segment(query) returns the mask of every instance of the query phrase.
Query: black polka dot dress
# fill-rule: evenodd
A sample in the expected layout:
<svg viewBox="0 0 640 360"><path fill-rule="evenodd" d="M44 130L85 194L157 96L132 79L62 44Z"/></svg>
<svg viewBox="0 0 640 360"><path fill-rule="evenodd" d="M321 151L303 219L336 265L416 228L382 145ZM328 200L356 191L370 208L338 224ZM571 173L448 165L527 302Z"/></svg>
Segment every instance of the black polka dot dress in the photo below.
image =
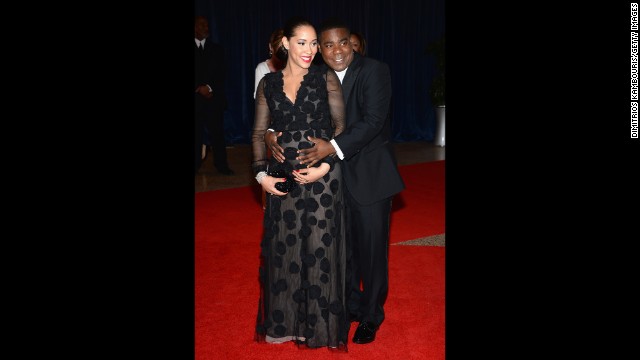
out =
<svg viewBox="0 0 640 360"><path fill-rule="evenodd" d="M318 181L303 185L298 184L285 196L268 195L263 223L264 231L261 246L261 262L259 273L261 288L256 329L256 340L274 343L291 342L312 348L327 347L346 351L349 323L345 309L345 273L346 269L343 190L340 160L330 156L321 161L330 164L330 171ZM307 167L296 160L297 150L313 146L306 136L313 136L329 140L344 129L344 102L339 80L332 70L324 71L312 65L302 82L294 103L283 92L283 75L281 71L265 75L258 87L256 98L256 118L252 137L254 172L279 169L289 175L293 170ZM278 138L286 159L282 164L267 158L263 135L269 127L284 134Z"/></svg>

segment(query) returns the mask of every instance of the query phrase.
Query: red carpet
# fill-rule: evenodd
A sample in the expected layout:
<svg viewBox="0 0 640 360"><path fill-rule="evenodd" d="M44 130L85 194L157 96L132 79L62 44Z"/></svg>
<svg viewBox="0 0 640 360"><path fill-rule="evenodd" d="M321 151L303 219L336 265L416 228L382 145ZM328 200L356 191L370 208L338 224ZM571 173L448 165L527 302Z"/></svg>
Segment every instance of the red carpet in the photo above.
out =
<svg viewBox="0 0 640 360"><path fill-rule="evenodd" d="M258 272L259 246L262 229L262 212L257 186L197 193L195 201L195 302L195 360L241 359L316 359L328 357L340 357L344 359L444 359L444 247L390 246L390 288L386 306L386 319L374 343L363 345L348 343L349 353L333 353L326 349L302 350L291 344L257 344L252 340L259 294ZM399 167L407 187L399 201L395 200L392 216L391 243L444 233L444 161ZM353 322L350 337L358 324Z"/></svg>
<svg viewBox="0 0 640 360"><path fill-rule="evenodd" d="M405 184L406 188L393 199L393 210L391 216L390 243L395 243L445 233L445 160L432 162L415 164L398 167Z"/></svg>

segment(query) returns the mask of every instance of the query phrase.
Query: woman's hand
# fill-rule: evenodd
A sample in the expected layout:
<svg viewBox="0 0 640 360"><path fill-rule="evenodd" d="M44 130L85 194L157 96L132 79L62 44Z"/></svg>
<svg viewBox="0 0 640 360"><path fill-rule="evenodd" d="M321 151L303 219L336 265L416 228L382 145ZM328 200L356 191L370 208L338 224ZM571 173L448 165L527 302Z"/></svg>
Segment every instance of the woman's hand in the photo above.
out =
<svg viewBox="0 0 640 360"><path fill-rule="evenodd" d="M292 174L295 180L299 183L303 185L309 183L314 182L318 180L328 173L330 169L330 165L326 163L322 163L319 167L313 167L296 170L294 170Z"/></svg>
<svg viewBox="0 0 640 360"><path fill-rule="evenodd" d="M278 178L267 175L268 176L264 176L260 184L261 184L262 188L268 193L273 194L271 195L283 196L287 194L280 191L275 188L275 184L280 182L284 182L287 180L284 178Z"/></svg>

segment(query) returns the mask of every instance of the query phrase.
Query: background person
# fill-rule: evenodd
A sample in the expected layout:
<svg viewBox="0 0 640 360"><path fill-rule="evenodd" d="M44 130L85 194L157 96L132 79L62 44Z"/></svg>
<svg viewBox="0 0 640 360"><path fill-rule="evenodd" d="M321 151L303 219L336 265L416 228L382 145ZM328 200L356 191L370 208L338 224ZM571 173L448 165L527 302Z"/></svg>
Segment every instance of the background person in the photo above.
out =
<svg viewBox="0 0 640 360"><path fill-rule="evenodd" d="M357 32L351 32L350 38L350 42L354 51L359 53L360 55L365 56L366 54L366 41L363 35Z"/></svg>
<svg viewBox="0 0 640 360"><path fill-rule="evenodd" d="M224 89L224 85L226 68L224 60L224 49L219 45L207 40L209 33L208 21L202 16L195 16L195 42L194 46L195 56L195 112L195 136L194 140L195 152L195 174L199 169L203 160L202 147L208 142L212 148L214 167L221 173L225 175L232 175L235 173L228 166L225 140L224 135L224 111L227 105L227 101Z"/></svg>
<svg viewBox="0 0 640 360"><path fill-rule="evenodd" d="M254 92L253 97L256 98L256 90L260 81L264 75L271 72L275 72L284 68L286 60L286 54L282 45L283 29L276 29L271 34L268 45L269 49L269 58L264 61L259 63L256 67L254 80L255 80Z"/></svg>

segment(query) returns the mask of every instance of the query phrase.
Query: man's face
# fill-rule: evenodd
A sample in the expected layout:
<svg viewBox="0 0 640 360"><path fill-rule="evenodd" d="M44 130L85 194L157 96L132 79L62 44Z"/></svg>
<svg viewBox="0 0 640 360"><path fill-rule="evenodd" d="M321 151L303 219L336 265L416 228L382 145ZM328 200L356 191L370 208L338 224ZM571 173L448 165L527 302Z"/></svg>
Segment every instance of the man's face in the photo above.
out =
<svg viewBox="0 0 640 360"><path fill-rule="evenodd" d="M335 28L333 29L326 30L320 34L320 47L322 56L325 63L335 71L342 71L349 66L353 59L353 50L347 29L343 28Z"/></svg>
<svg viewBox="0 0 640 360"><path fill-rule="evenodd" d="M195 20L195 37L199 40L201 40L207 37L208 37L209 33L208 22L204 17L197 17Z"/></svg>

